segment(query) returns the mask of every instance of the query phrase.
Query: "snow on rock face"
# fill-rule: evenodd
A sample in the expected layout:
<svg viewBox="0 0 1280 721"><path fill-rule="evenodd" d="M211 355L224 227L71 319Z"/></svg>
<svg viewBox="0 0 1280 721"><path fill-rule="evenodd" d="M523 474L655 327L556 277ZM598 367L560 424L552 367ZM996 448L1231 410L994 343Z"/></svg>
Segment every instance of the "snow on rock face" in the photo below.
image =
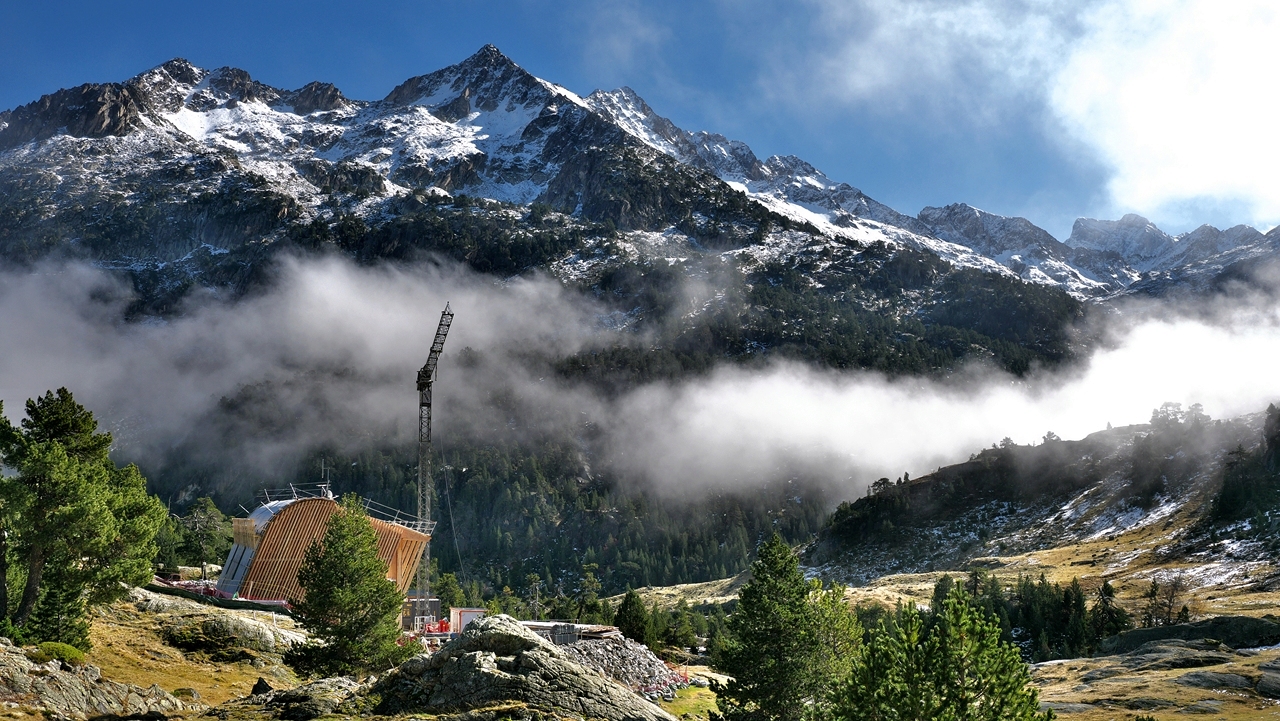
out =
<svg viewBox="0 0 1280 721"><path fill-rule="evenodd" d="M1232 263L1247 259L1259 259L1272 256L1274 252L1267 237L1252 227L1237 225L1225 231L1207 225L1173 238L1140 215L1129 214L1117 221L1078 218L1066 243L1074 249L1072 260L1077 266L1091 270L1096 278L1110 273L1129 292L1163 292L1173 285L1184 282L1197 286L1207 285L1220 272Z"/></svg>
<svg viewBox="0 0 1280 721"><path fill-rule="evenodd" d="M590 107L645 144L683 163L706 170L769 209L792 220L815 227L825 235L865 243L879 243L933 253L953 264L1011 276L1011 272L999 263L963 245L934 237L923 223L878 202L848 184L835 182L809 163L795 156L773 156L762 162L746 144L714 133L684 131L657 113L630 88L595 92L585 99Z"/></svg>
<svg viewBox="0 0 1280 721"><path fill-rule="evenodd" d="M585 98L530 74L489 44L458 64L406 80L380 101L352 101L331 84L314 82L293 91L272 87L235 68L203 69L176 58L122 83L80 86L0 114L0 181L16 180L35 205L76 205L105 193L154 203L157 196L178 214L187 199L222 193L230 186L282 196L281 213L303 220L340 211L384 217L395 210L394 198L420 192L466 194L520 204L544 201L559 210L597 219L615 211L634 216L633 228L664 233L675 220L612 202L607 181L623 155L666 178L687 172L683 193L722 181L771 211L814 228L829 238L908 248L935 254L951 263L1059 287L1079 298L1096 298L1142 286L1160 287L1188 275L1218 272L1235 260L1275 255L1275 243L1245 225L1223 231L1207 226L1173 239L1136 214L1117 221L1080 219L1065 245L1025 219L994 215L963 204L924 209L917 218L904 215L794 156L757 157L748 145L715 133L685 131L657 113L630 88L594 92ZM173 251L180 256L205 243L218 248L225 239L204 237L177 241ZM51 173L60 179L56 187L42 180ZM619 214L614 220L625 230L629 223Z"/></svg>
<svg viewBox="0 0 1280 721"><path fill-rule="evenodd" d="M585 100L593 110L609 118L623 130L651 147L680 161L707 171L741 189L755 199L766 198L797 206L803 211L819 214L835 225L847 225L855 218L865 218L920 234L927 234L928 230L916 220L875 201L850 185L833 181L809 163L795 156L773 156L762 162L746 144L715 133L684 131L657 113L630 88L625 87L612 91L595 91Z"/></svg>
<svg viewBox="0 0 1280 721"><path fill-rule="evenodd" d="M1117 221L1080 218L1075 221L1071 235L1065 243L1072 247L1100 251L1112 251L1120 254L1123 259L1138 270L1145 271L1157 266L1173 247L1174 239L1143 217L1135 214L1128 214Z"/></svg>
<svg viewBox="0 0 1280 721"><path fill-rule="evenodd" d="M77 173L82 161L74 155L94 157L95 176L77 179L82 187L140 187L180 156L202 155L221 159L221 166L194 180L215 188L226 173L247 172L316 213L335 176L380 176L343 190L387 198L415 189L437 188L519 203L538 199L568 159L594 145L606 145L626 137L571 92L530 75L490 45L461 63L405 82L380 102L348 100L334 85L315 82L293 91L273 88L232 67L208 71L177 58L122 83L61 92L0 116L0 146L24 149L0 159L0 168L28 172L36 165ZM137 153L100 152L47 142L67 135L86 138L143 137ZM353 209L378 207L354 202Z"/></svg>
<svg viewBox="0 0 1280 721"><path fill-rule="evenodd" d="M1221 230L1206 224L1192 231L1176 237L1176 253L1167 266L1183 265L1200 261L1262 241L1264 237L1261 232L1250 226L1238 225L1226 230Z"/></svg>
<svg viewBox="0 0 1280 721"><path fill-rule="evenodd" d="M1125 287L1113 278L1100 278L1072 265L1069 258L1071 249L1025 218L995 215L961 202L940 208L926 207L917 216L938 238L970 248L1002 264L1027 281L1059 286L1080 297L1098 297Z"/></svg>
<svg viewBox="0 0 1280 721"><path fill-rule="evenodd" d="M918 219L924 223L940 238L966 246L990 256L995 256L1011 251L1040 247L1048 256L1063 257L1063 245L1048 233L1024 218L995 215L966 204L958 203L941 208L927 207L918 214Z"/></svg>

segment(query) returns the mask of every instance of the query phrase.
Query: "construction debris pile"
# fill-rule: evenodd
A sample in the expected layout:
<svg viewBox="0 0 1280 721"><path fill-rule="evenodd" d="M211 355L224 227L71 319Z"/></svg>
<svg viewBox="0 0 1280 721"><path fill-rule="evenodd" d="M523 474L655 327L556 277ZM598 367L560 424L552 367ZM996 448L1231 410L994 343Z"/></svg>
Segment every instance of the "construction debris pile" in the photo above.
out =
<svg viewBox="0 0 1280 721"><path fill-rule="evenodd" d="M686 677L673 671L645 646L630 639L617 637L602 639L587 639L560 647L571 659L584 666L597 670L621 684L633 689L650 700L673 697L676 690L687 687L689 683Z"/></svg>

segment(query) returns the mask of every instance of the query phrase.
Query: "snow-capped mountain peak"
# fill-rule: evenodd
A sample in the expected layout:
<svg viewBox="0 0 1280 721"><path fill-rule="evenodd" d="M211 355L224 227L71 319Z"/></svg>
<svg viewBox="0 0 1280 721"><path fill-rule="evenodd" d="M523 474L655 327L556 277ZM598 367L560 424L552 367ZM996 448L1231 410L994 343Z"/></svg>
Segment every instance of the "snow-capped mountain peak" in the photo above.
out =
<svg viewBox="0 0 1280 721"><path fill-rule="evenodd" d="M1025 218L1003 216L987 212L963 203L958 203L942 207L925 207L917 217L939 238L968 247L999 262L1027 281L1058 285L1079 297L1098 297L1120 289L1123 285L1107 274L1099 274L1072 264L1071 249Z"/></svg>
<svg viewBox="0 0 1280 721"><path fill-rule="evenodd" d="M121 202L160 203L178 218L190 210L190 198L208 198L232 186L268 191L283 199L274 218L331 218L340 212L383 220L433 194L460 193L519 204L542 202L559 211L626 230L673 233L673 228L719 227L713 208L737 191L791 227L800 226L854 246L877 243L929 252L954 264L1060 287L1082 299L1123 291L1147 275L1265 245L1259 232L1244 225L1222 231L1208 225L1174 239L1136 214L1114 221L1080 219L1065 245L1025 219L1001 216L962 204L925 209L915 218L901 213L791 154L760 159L747 144L710 131L688 132L659 114L630 87L594 92L585 97L529 73L490 44L459 63L404 81L379 101L350 100L334 85L315 81L293 91L272 87L235 68L202 69L178 57L121 83L89 84L56 92L0 115L0 176L42 207L93 205L105 193ZM208 237L174 231L175 252L185 253ZM45 182L50 168L61 180L54 186Z"/></svg>
<svg viewBox="0 0 1280 721"><path fill-rule="evenodd" d="M1131 213L1124 216L1118 221L1081 218L1076 220L1066 244L1074 248L1117 253L1138 270L1145 271L1157 266L1173 247L1174 239L1145 218Z"/></svg>
<svg viewBox="0 0 1280 721"><path fill-rule="evenodd" d="M659 115L632 89L625 87L611 91L595 91L586 98L592 109L611 120L625 132L651 147L684 163L707 171L740 189L777 212L794 217L798 220L836 228L853 226L856 219L865 219L927 236L928 230L916 220L875 201L848 184L833 181L811 164L795 156L773 156L762 162L747 144L711 132L683 130L666 118Z"/></svg>

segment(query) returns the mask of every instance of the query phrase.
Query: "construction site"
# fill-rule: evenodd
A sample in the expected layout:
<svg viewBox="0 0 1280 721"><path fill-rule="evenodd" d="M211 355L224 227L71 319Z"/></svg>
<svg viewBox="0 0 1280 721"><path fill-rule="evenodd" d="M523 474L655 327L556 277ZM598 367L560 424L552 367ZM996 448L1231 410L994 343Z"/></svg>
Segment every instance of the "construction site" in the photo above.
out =
<svg viewBox="0 0 1280 721"><path fill-rule="evenodd" d="M245 517L232 519L232 544L216 582L187 583L156 580L161 585L234 604L248 604L287 610L291 603L305 597L297 578L309 548L323 537L331 517L339 511L339 504L323 461L319 483L258 491L258 506ZM413 513L364 499L360 501L377 535L377 556L387 565L387 578L405 598L402 616L403 631L430 647L452 638L470 623L487 615L484 608L450 608L446 618L430 587L430 545L436 524L432 519L433 459L432 434L432 395L440 357L455 314L446 303L425 363L416 375L418 403L416 489L417 506ZM623 640L616 627L557 620L521 622L526 628L554 644L563 646L591 640Z"/></svg>

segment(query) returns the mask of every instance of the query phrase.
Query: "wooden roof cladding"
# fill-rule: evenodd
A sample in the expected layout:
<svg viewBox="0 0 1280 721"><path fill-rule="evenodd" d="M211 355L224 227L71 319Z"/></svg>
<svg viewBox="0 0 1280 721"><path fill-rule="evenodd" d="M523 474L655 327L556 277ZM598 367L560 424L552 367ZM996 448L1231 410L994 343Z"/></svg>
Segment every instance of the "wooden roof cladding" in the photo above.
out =
<svg viewBox="0 0 1280 721"><path fill-rule="evenodd" d="M279 600L302 599L304 593L297 581L297 575L310 545L323 537L329 520L339 509L338 503L328 498L302 498L290 503L271 518L257 539L257 549L239 589L240 598L259 600ZM387 578L393 581L400 592L405 593L412 582L420 557L430 537L408 528L374 518L369 519L377 534L377 556L388 564Z"/></svg>

